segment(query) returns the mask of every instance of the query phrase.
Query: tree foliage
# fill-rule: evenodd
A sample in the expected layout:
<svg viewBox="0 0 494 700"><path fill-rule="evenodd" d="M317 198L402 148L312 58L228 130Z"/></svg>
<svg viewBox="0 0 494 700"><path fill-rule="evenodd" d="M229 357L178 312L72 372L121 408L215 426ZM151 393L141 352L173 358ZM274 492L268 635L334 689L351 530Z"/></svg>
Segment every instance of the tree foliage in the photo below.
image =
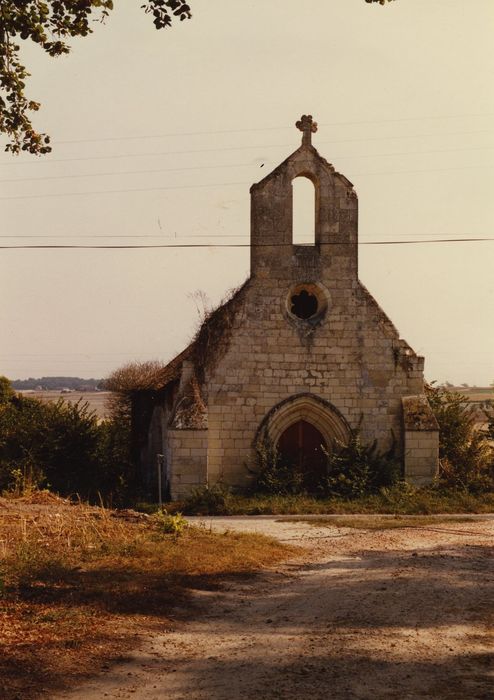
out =
<svg viewBox="0 0 494 700"><path fill-rule="evenodd" d="M38 133L32 125L30 113L39 111L40 103L30 99L25 94L26 80L30 74L21 61L19 40L36 42L51 58L71 52L67 40L76 37L84 37L93 32L92 22L104 22L113 8L113 0L0 0L0 131L6 134L10 140L6 147L7 151L17 154L23 151L38 155L51 152L50 137L43 133ZM172 25L174 19L184 20L191 17L190 6L183 0L147 0L141 7L152 16L156 29L161 29Z"/></svg>
<svg viewBox="0 0 494 700"><path fill-rule="evenodd" d="M10 138L5 150L18 154L23 151L37 156L51 152L50 138L47 134L36 131L31 120L31 113L40 110L40 103L29 98L25 93L26 79L31 75L20 59L20 41L32 41L53 58L70 52L69 38L84 37L93 32L93 23L104 23L113 7L113 0L0 0L0 131ZM172 26L175 20L191 19L191 9L186 0L146 0L141 6L145 13L151 15L154 26L158 30ZM378 2L382 5L392 0L364 0L368 3Z"/></svg>

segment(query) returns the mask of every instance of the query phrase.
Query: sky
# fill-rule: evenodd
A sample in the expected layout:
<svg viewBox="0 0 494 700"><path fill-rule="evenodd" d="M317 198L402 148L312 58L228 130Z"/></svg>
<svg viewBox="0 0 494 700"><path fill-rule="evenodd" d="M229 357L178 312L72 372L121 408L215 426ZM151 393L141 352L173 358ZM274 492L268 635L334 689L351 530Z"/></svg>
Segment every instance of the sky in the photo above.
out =
<svg viewBox="0 0 494 700"><path fill-rule="evenodd" d="M493 238L494 6L491 0L397 0L382 7L359 0L256 0L234 3L229 0L191 0L193 18L158 33L138 0L119 3L105 24L95 24L92 36L73 41L71 55L52 60L33 45L25 48L22 55L32 74L27 87L29 96L43 104L34 118L36 128L53 136L53 153L39 158L0 153L0 246L51 245L198 245L202 247L127 249L0 249L0 373L12 379L56 375L102 378L128 361L169 360L189 342L197 327L203 297L213 306L249 275L249 189L298 147L301 137L294 125L301 115L311 113L319 126L312 143L355 186L359 199L359 276L411 346L425 357L426 379L485 386L494 381L494 241L438 242L443 239Z"/></svg>

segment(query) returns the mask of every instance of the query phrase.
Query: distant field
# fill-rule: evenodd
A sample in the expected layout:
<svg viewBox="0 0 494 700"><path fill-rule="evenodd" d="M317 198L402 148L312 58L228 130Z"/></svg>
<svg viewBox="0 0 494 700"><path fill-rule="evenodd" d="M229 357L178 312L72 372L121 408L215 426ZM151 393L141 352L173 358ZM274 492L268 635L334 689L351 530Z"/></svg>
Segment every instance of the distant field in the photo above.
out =
<svg viewBox="0 0 494 700"><path fill-rule="evenodd" d="M81 392L75 391L68 393L63 393L58 390L43 390L41 391L24 391L20 393L37 398L44 402L55 402L61 398L68 402L75 403L80 400L88 403L91 410L93 410L100 419L108 417L108 412L106 406L106 400L111 392Z"/></svg>
<svg viewBox="0 0 494 700"><path fill-rule="evenodd" d="M464 395L471 401L481 401L494 400L494 387L481 387L463 388L459 388L455 388L454 390Z"/></svg>
<svg viewBox="0 0 494 700"><path fill-rule="evenodd" d="M43 390L41 391L26 391L21 393L38 398L44 402L55 401L61 398L72 403L81 400L88 403L91 409L95 411L99 419L108 418L108 412L106 406L106 400L111 392L85 392L75 391L68 393L62 393L58 390ZM452 390L464 394L471 402L481 402L489 400L494 400L494 388L486 387L458 388L456 387Z"/></svg>

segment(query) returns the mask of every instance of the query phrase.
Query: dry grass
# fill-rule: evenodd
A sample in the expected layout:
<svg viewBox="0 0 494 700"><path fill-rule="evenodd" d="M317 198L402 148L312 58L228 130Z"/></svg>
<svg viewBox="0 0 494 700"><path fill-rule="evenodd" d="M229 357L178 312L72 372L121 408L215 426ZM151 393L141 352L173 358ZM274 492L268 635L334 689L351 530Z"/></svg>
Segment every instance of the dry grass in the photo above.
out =
<svg viewBox="0 0 494 700"><path fill-rule="evenodd" d="M143 632L171 626L170 613L177 621L186 614L183 604L187 601L187 615L193 614L194 607L189 595L193 589L217 589L226 578L246 576L289 555L290 549L262 535L216 534L202 529L188 528L178 537L165 534L159 520L131 512L119 514L104 509L80 505L73 506L46 496L43 503L0 499L0 668L0 697L5 698L36 698L50 689L69 684L104 666L135 645Z"/></svg>

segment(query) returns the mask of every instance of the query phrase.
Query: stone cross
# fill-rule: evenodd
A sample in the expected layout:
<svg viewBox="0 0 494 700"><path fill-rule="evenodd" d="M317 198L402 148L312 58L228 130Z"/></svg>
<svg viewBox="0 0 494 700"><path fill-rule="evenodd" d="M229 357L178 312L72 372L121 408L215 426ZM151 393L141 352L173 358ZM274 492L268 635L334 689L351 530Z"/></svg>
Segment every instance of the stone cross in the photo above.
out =
<svg viewBox="0 0 494 700"><path fill-rule="evenodd" d="M317 122L313 121L312 115L303 115L300 120L296 122L296 126L299 130L303 132L302 145L311 145L311 134L317 132Z"/></svg>

